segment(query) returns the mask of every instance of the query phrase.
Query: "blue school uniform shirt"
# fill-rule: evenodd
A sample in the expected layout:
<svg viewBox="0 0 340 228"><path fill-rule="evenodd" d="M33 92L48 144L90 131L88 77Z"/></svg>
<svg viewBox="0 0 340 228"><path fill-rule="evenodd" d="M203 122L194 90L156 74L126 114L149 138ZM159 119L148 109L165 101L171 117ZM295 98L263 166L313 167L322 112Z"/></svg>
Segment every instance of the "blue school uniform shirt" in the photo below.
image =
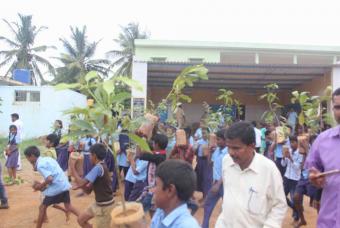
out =
<svg viewBox="0 0 340 228"><path fill-rule="evenodd" d="M277 144L274 153L275 151L275 157L278 158L283 158L283 145L290 146L290 142L289 139L283 144Z"/></svg>
<svg viewBox="0 0 340 228"><path fill-rule="evenodd" d="M228 148L226 147L221 150L221 148L217 147L212 155L213 167L213 180L215 181L219 181L222 177L222 162L225 155L228 154Z"/></svg>
<svg viewBox="0 0 340 228"><path fill-rule="evenodd" d="M301 166L303 162L304 157L303 154L300 154L298 149L291 154L291 156L293 161L287 158L282 159L281 161L281 165L285 167L286 166L287 166L286 171L284 175L287 179L292 180L299 181L301 177Z"/></svg>
<svg viewBox="0 0 340 228"><path fill-rule="evenodd" d="M195 218L191 215L189 211L186 203L185 203L176 208L167 215L165 215L165 212L161 209L158 208L155 213L152 219L150 228L198 228L200 227L198 223Z"/></svg>
<svg viewBox="0 0 340 228"><path fill-rule="evenodd" d="M147 173L148 161L144 161L144 160L137 159L136 162L136 169L139 174L135 175L136 181L145 181L147 177Z"/></svg>
<svg viewBox="0 0 340 228"><path fill-rule="evenodd" d="M202 128L198 128L195 133L194 135L197 139L201 139L202 137Z"/></svg>
<svg viewBox="0 0 340 228"><path fill-rule="evenodd" d="M130 168L129 168L125 178L125 180L130 182L132 183L136 183L136 178L134 174L133 173L132 167L130 165Z"/></svg>
<svg viewBox="0 0 340 228"><path fill-rule="evenodd" d="M103 165L98 164L97 163L85 177L86 181L87 180L93 184L98 177L102 177L104 174L104 170L102 166Z"/></svg>
<svg viewBox="0 0 340 228"><path fill-rule="evenodd" d="M45 179L50 176L53 178L52 183L48 185L46 189L43 191L43 195L48 196L54 196L66 191L68 191L71 187L71 186L66 176L55 159L48 157L38 157L37 161L36 162L36 168L37 170L44 178Z"/></svg>
<svg viewBox="0 0 340 228"><path fill-rule="evenodd" d="M208 141L203 139L201 139L197 141L198 147L198 157L202 157L203 155L203 150L202 145L204 145L208 144Z"/></svg>
<svg viewBox="0 0 340 228"><path fill-rule="evenodd" d="M131 165L127 173L125 180L130 181L128 182L136 183L136 181L145 181L147 177L147 171L148 161L144 161L144 160L137 159L136 162L136 169L139 174L137 175L134 174Z"/></svg>
<svg viewBox="0 0 340 228"><path fill-rule="evenodd" d="M129 167L129 164L127 160L127 155L125 153L121 153L117 155L117 161L119 166L125 167Z"/></svg>

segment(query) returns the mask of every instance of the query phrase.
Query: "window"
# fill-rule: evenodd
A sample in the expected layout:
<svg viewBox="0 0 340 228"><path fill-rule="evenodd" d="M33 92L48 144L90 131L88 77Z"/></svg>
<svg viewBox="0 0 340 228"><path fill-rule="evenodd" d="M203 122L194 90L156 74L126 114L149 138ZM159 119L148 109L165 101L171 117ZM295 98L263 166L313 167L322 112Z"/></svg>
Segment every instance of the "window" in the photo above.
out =
<svg viewBox="0 0 340 228"><path fill-rule="evenodd" d="M15 91L15 101L18 102L25 102L27 101L27 97L28 91Z"/></svg>
<svg viewBox="0 0 340 228"><path fill-rule="evenodd" d="M40 91L31 91L30 94L30 101L33 102L40 102Z"/></svg>
<svg viewBox="0 0 340 228"><path fill-rule="evenodd" d="M152 61L157 62L165 62L166 61L166 57L152 57L152 59L151 57Z"/></svg>
<svg viewBox="0 0 340 228"><path fill-rule="evenodd" d="M189 62L194 63L203 63L204 59L202 58L189 58L189 60L188 58Z"/></svg>
<svg viewBox="0 0 340 228"><path fill-rule="evenodd" d="M15 102L40 102L40 91L30 91L20 90L16 90L15 93Z"/></svg>

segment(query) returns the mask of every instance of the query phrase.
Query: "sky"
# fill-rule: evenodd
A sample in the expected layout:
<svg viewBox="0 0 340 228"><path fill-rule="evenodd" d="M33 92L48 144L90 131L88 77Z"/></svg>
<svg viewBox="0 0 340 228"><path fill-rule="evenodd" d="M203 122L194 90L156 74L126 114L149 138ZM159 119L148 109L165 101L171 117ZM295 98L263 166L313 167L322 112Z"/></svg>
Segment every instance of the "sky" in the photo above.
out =
<svg viewBox="0 0 340 228"><path fill-rule="evenodd" d="M88 30L88 37L90 41L101 40L95 57L104 57L107 51L118 48L113 39L118 37L121 25L125 25L131 22L138 22L142 28L150 31L151 39L164 40L186 40L209 41L244 42L299 44L332 45L340 46L340 1L318 0L246 0L210 0L206 1L200 0L128 0L122 1L106 0L1 0L0 17L12 21L17 21L17 13L33 15L33 24L49 27L37 37L37 45L42 44L58 46L58 51L48 52L48 56L57 56L62 49L59 39L61 37L68 38L70 34L69 26L79 26L86 25ZM9 36L9 31L6 25L0 20L0 35ZM6 49L3 43L0 43L0 50Z"/></svg>

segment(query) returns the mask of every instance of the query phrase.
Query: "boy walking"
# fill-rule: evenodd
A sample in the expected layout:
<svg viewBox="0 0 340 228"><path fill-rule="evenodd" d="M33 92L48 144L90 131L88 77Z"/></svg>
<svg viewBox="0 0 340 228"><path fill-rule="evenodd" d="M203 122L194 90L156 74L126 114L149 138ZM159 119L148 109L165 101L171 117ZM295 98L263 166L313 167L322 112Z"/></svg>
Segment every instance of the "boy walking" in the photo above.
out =
<svg viewBox="0 0 340 228"><path fill-rule="evenodd" d="M168 160L158 165L156 172L156 185L153 190L154 194L154 199L157 209L151 221L151 228L169 227L184 228L196 228L200 227L195 219L189 212L186 202L191 198L196 186L196 176L191 165L184 161L178 160Z"/></svg>
<svg viewBox="0 0 340 228"><path fill-rule="evenodd" d="M46 220L46 212L48 207L55 204L64 203L65 209L65 213L67 214L71 211L74 215L78 216L78 211L71 205L70 198L69 190L71 186L66 176L55 159L48 157L41 157L39 149L35 146L31 146L25 149L24 153L27 159L33 166L34 170L37 170L44 178L44 182L41 183L37 182L34 183L33 188L36 191L41 191L45 197L42 203L39 208L39 214L36 227L41 228L44 220ZM56 208L61 210L61 208Z"/></svg>
<svg viewBox="0 0 340 228"><path fill-rule="evenodd" d="M226 147L225 134L225 130L221 130L216 133L217 139L217 146L218 146L215 150L212 155L213 169L213 184L207 195L206 200L204 204L204 217L203 221L202 228L209 228L209 223L210 217L219 199L224 197L223 196L222 171L222 161L224 157L228 152L228 148Z"/></svg>
<svg viewBox="0 0 340 228"><path fill-rule="evenodd" d="M78 220L78 224L82 227L86 228L90 228L93 226L87 222L91 219L95 217L96 227L105 228L109 228L111 224L111 212L113 208L113 203L114 203L112 187L111 178L107 167L104 161L107 151L106 147L102 144L97 143L90 147L90 151L91 161L94 166L88 174L83 179L74 171L76 180L79 185L74 189L82 188L89 195L93 189L95 196L95 202L86 211L79 215Z"/></svg>
<svg viewBox="0 0 340 228"><path fill-rule="evenodd" d="M298 141L296 136L291 136L289 137L291 146L291 150L283 148L284 152L284 157L281 162L281 163L283 167L287 167L286 170L283 180L284 186L284 190L286 197L288 206L292 208L293 210L293 217L295 221L299 221L298 214L293 203L294 195L297 184L301 177L301 173L302 165L304 157L303 154L300 153L298 149ZM288 194L290 194L290 201L287 197Z"/></svg>

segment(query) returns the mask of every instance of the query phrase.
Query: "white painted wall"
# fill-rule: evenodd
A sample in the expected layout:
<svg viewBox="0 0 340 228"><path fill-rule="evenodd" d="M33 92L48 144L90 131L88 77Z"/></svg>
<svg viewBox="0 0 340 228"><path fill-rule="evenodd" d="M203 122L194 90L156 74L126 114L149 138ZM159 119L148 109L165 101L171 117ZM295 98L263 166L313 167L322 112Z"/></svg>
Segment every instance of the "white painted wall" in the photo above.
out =
<svg viewBox="0 0 340 228"><path fill-rule="evenodd" d="M11 119L10 114L14 113L18 113L23 123L23 138L31 138L41 136L50 133L54 122L57 119L63 120L64 129L67 129L69 124L69 117L62 114L64 111L74 107L85 107L87 104L86 96L71 90L56 91L53 87L47 86L38 87L36 86L0 86L0 96L3 100L0 110L3 112L0 115L0 136L8 136L8 128L11 123ZM15 90L40 91L40 102L15 102Z"/></svg>

